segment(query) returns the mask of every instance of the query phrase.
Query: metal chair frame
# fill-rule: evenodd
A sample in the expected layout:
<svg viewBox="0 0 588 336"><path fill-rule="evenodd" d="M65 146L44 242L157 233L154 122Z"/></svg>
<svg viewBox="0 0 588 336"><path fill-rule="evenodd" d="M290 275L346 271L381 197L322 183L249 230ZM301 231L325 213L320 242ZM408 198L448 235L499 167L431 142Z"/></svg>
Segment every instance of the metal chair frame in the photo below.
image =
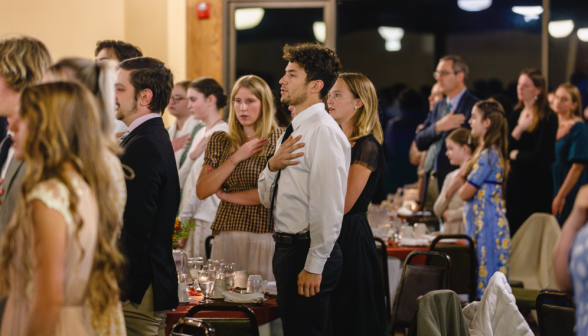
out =
<svg viewBox="0 0 588 336"><path fill-rule="evenodd" d="M379 248L376 243L376 249L381 259L381 270L383 274L384 286L386 302L387 313L388 318L390 318L392 314L391 307L390 290L389 279L388 258L387 251L385 242L380 238L374 237L375 242L381 243Z"/></svg>
<svg viewBox="0 0 588 336"><path fill-rule="evenodd" d="M566 293L558 292L544 291L537 296L536 303L536 308L538 320L540 335L547 335L547 331L545 330L545 326L544 321L541 316L542 312L541 307L543 306L545 299L550 299L561 300L567 302L575 307L574 297Z"/></svg>
<svg viewBox="0 0 588 336"><path fill-rule="evenodd" d="M460 234L451 234L447 235L440 235L435 238L431 243L429 247L429 251L435 251L436 246L441 240L446 239L463 239L469 241L470 256L471 254L470 263L470 292L468 293L470 302L476 299L477 293L477 278L478 272L477 259L477 255L475 245L473 241L469 236Z"/></svg>
<svg viewBox="0 0 588 336"><path fill-rule="evenodd" d="M249 320L252 332L252 336L259 336L259 329L256 316L254 312L250 308L243 305L225 304L205 304L203 305L197 305L193 307L186 313L186 317L193 317L197 313L201 311L227 311L240 312L246 314Z"/></svg>
<svg viewBox="0 0 588 336"><path fill-rule="evenodd" d="M178 322L174 324L169 335L172 336L191 336L191 335L174 331L178 326L183 325L191 326L201 328L204 332L205 336L215 336L215 329L208 323L199 319L195 318L187 317L182 317Z"/></svg>

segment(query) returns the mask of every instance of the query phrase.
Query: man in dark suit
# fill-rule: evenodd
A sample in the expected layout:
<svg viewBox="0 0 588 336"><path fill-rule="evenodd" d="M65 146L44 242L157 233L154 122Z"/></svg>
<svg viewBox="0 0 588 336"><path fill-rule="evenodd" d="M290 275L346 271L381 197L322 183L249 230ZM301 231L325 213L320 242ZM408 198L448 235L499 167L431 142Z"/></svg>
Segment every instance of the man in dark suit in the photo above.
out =
<svg viewBox="0 0 588 336"><path fill-rule="evenodd" d="M457 55L449 55L440 59L434 75L441 90L447 97L437 103L428 115L423 127L416 136L415 141L419 151L428 151L425 160L425 174L423 190L423 210L431 210L448 173L460 167L451 165L446 155L445 137L455 129L461 127L470 128L468 122L473 107L479 99L472 95L465 86L465 80L469 71L467 64Z"/></svg>
<svg viewBox="0 0 588 336"><path fill-rule="evenodd" d="M174 232L175 219L180 200L179 180L172 145L162 120L161 116L170 99L173 83L173 76L169 69L160 61L149 57L136 57L121 62L115 81L116 117L128 126L128 132L120 139L124 152L119 156L122 163L132 171L133 178L126 181L127 199L120 242L121 249L127 260L126 274L121 286L121 299L124 303L123 308L128 335L164 335L166 312L178 306L177 281L176 271L172 253L172 236Z"/></svg>

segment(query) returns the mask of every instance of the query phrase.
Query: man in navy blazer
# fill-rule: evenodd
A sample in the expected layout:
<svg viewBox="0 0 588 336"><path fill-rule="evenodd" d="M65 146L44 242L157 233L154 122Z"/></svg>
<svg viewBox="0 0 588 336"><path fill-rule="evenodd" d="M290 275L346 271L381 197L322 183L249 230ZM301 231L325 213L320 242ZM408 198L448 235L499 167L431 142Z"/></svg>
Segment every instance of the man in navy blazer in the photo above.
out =
<svg viewBox="0 0 588 336"><path fill-rule="evenodd" d="M479 99L470 93L465 86L465 80L469 71L467 64L457 55L449 55L440 59L434 75L441 90L447 97L437 103L427 117L423 128L417 133L415 141L419 151L428 151L425 160L425 173L422 202L424 210L431 210L445 179L446 175L459 167L451 165L446 155L445 137L455 129L461 127L470 128L468 121L471 115L472 108Z"/></svg>
<svg viewBox="0 0 588 336"><path fill-rule="evenodd" d="M128 130L121 138L123 153L119 155L121 162L132 171L131 178L126 180L127 201L123 218L123 225L119 245L127 260L125 277L121 284L121 297L128 336L164 335L166 311L178 307L177 280L176 270L172 252L172 240L176 215L180 200L180 188L174 153L170 139L162 120L161 115L169 102L173 85L173 74L161 61L147 57L138 57L125 60L120 64L115 81L116 117L128 126Z"/></svg>

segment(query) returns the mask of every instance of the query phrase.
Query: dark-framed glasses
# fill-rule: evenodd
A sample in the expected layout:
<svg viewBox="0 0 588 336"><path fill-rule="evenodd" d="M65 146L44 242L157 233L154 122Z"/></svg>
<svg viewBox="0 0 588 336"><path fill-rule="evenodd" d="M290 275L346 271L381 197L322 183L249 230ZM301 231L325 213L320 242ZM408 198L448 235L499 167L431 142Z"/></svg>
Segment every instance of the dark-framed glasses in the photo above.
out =
<svg viewBox="0 0 588 336"><path fill-rule="evenodd" d="M459 72L453 71L436 71L433 73L433 77L435 78L440 77L444 77L453 73L453 74L457 74Z"/></svg>
<svg viewBox="0 0 588 336"><path fill-rule="evenodd" d="M185 99L186 99L186 97L178 96L172 96L171 98L170 96L170 100L174 103L177 103Z"/></svg>

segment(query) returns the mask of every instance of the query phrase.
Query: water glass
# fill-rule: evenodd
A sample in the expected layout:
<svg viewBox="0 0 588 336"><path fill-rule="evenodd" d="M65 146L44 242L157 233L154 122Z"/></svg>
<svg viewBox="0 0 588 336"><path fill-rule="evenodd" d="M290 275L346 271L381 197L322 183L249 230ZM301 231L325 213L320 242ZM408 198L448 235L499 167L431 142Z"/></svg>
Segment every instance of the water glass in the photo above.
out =
<svg viewBox="0 0 588 336"><path fill-rule="evenodd" d="M195 257L194 259L195 263L195 267L199 269L201 269L204 264L204 262L203 257Z"/></svg>
<svg viewBox="0 0 588 336"><path fill-rule="evenodd" d="M259 275L250 275L247 282L247 292L252 293L257 293L261 292L263 282L261 276Z"/></svg>
<svg viewBox="0 0 588 336"><path fill-rule="evenodd" d="M203 273L199 274L199 284L204 297L204 298L201 302L201 304L207 303L211 303L213 301L209 299L211 293L212 293L214 286L214 272L210 271L203 271Z"/></svg>

